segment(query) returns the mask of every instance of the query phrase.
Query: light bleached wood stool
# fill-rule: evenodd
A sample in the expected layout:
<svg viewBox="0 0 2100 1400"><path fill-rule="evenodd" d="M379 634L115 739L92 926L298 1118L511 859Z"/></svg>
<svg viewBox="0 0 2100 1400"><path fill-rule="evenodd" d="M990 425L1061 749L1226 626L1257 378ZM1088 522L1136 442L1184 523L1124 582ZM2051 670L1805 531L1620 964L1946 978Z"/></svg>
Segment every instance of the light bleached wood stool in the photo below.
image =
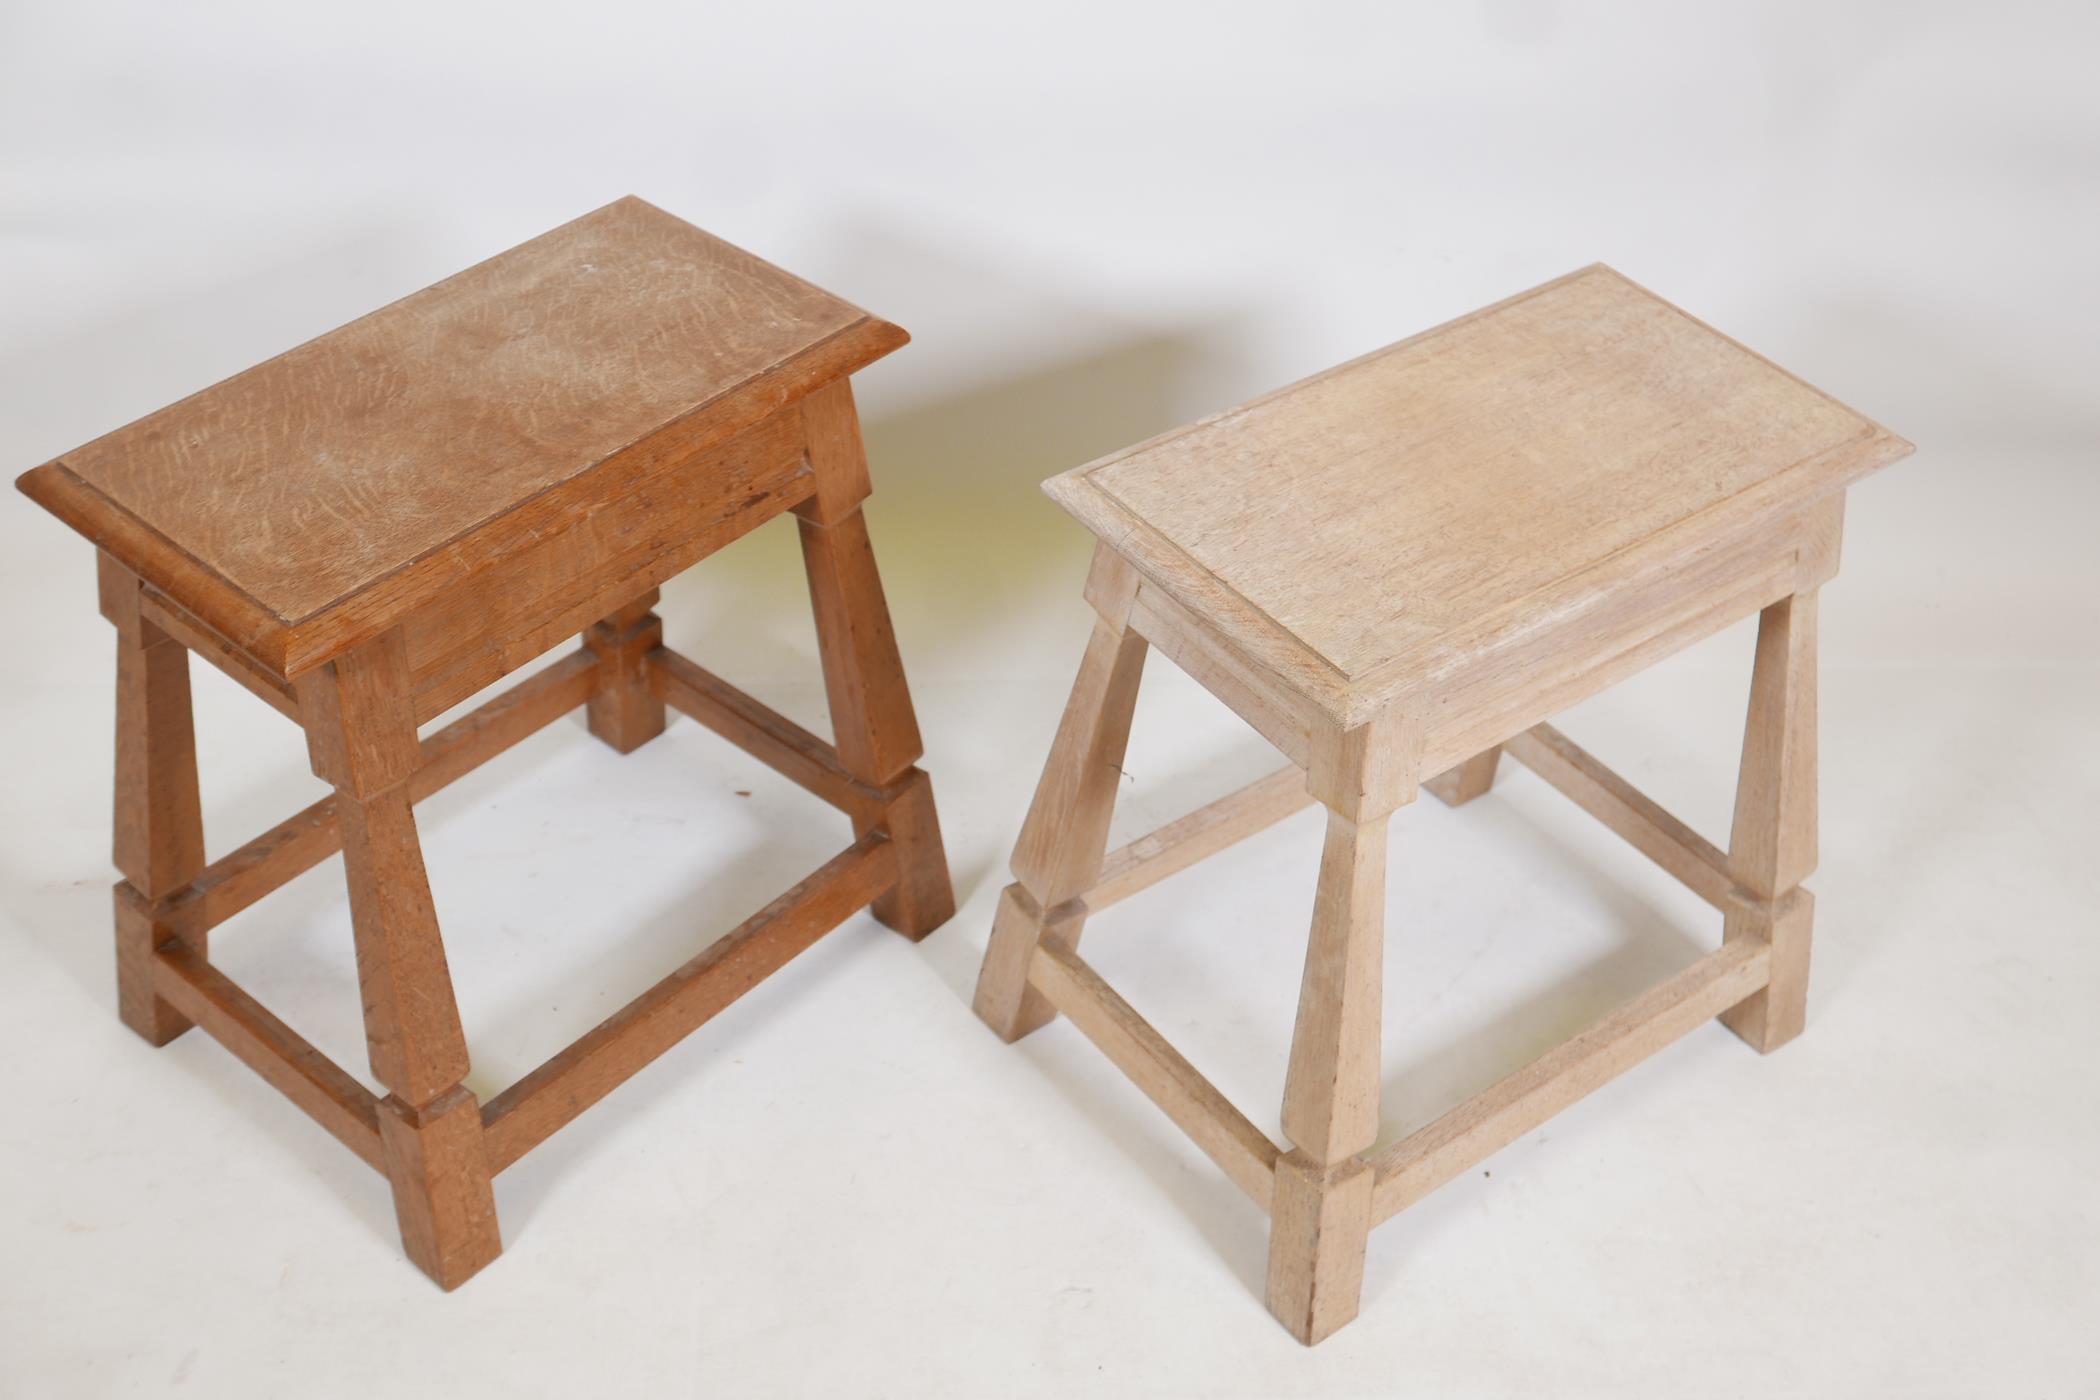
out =
<svg viewBox="0 0 2100 1400"><path fill-rule="evenodd" d="M1836 570L1845 486L1910 451L1908 444L1600 265L1581 271L1232 411L1052 479L1045 489L1098 537L1085 595L1099 616L1014 855L975 997L979 1016L1010 1041L1065 1013L1271 1217L1267 1306L1301 1342L1316 1343L1356 1315L1369 1229L1668 1042L1715 1016L1762 1051L1803 1028L1812 903L1801 883L1816 865L1815 597ZM1423 786L1453 805L1485 793L1506 750L1723 912L1722 947L1547 1055L1406 1138L1378 1151L1387 819ZM1277 1144L1242 1115L1096 974L1077 950L1088 917L1318 800L1329 812ZM1688 829L1543 721L1737 619L1762 612L1731 842L1725 853ZM1291 759L1282 771L1116 851L1104 850L1146 650L1163 651Z"/></svg>
<svg viewBox="0 0 2100 1400"><path fill-rule="evenodd" d="M921 745L862 512L870 486L848 375L906 342L904 333L640 201L627 198L28 472L20 488L99 546L101 609L118 629L115 830L117 996L123 1021L156 1046L199 1024L390 1181L408 1256L451 1289L500 1253L492 1177L860 908L915 939L947 919L954 904ZM848 814L855 839L841 854L486 1105L465 1084L469 1060L411 805L579 706L596 736L625 754L663 731L668 703ZM653 606L663 581L755 527L789 512L797 515L836 742L825 742L663 646ZM345 860L375 1095L221 974L207 959L207 931L340 849ZM211 863L203 844L187 665L195 651L305 729L314 770L336 793ZM425 739L417 727L578 632L582 648Z"/></svg>

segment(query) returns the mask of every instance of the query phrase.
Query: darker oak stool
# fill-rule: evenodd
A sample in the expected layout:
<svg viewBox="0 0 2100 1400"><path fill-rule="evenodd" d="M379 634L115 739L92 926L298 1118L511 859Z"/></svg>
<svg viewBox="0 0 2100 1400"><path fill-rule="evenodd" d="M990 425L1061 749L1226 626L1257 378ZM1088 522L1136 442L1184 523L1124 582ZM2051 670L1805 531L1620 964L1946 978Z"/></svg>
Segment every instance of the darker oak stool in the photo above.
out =
<svg viewBox="0 0 2100 1400"><path fill-rule="evenodd" d="M1816 590L1836 572L1845 487L1911 446L1599 265L1199 424L1052 479L1047 491L1098 537L1085 595L1099 616L1014 855L975 997L979 1015L1009 1041L1065 1013L1271 1217L1267 1306L1300 1341L1313 1344L1356 1316L1370 1229L1670 1041L1716 1016L1760 1051L1775 1048L1803 1028L1812 903L1801 883L1816 865ZM1453 805L1485 793L1506 750L1722 912L1720 949L1440 1119L1380 1149L1381 996L1388 819L1423 786ZM1096 974L1077 950L1088 917L1316 801L1327 809L1325 842L1276 1144L1239 1112ZM1761 613L1732 835L1725 852L1688 829L1543 721L1584 698L1751 613ZM1284 770L1108 855L1104 850L1142 665L1149 647L1161 650L1290 758Z"/></svg>
<svg viewBox="0 0 2100 1400"><path fill-rule="evenodd" d="M118 629L115 837L118 998L123 1021L156 1045L200 1024L390 1181L407 1254L445 1288L456 1286L500 1253L491 1178L861 907L913 939L948 919L954 904L920 740L860 505L871 489L848 376L907 341L903 332L634 198L611 205L27 473L20 488L99 547L101 609ZM624 754L662 732L669 704L846 813L854 839L839 855L487 1105L462 1084L470 1063L412 813L414 803L580 705L594 734ZM661 644L659 584L751 529L791 511L798 519L835 738L829 745ZM340 849L345 859L375 1096L212 967L208 930ZM220 859L206 863L186 664L200 653L305 730L314 769L336 793ZM417 726L578 632L582 648L425 739Z"/></svg>

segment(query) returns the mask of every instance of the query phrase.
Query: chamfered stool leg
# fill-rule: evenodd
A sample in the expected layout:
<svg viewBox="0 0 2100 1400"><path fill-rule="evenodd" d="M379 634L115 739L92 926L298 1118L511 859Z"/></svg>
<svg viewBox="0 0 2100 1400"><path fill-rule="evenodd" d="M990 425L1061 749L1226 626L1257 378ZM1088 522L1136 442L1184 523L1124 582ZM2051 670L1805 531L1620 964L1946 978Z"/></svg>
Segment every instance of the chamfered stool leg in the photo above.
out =
<svg viewBox="0 0 2100 1400"><path fill-rule="evenodd" d="M140 580L106 555L98 556L101 609L117 629L117 659L113 857L125 880L114 892L119 1017L154 1046L167 1044L193 1023L154 992L154 949L179 935L153 918L151 905L193 881L205 864L187 649L140 615ZM204 929L194 928L181 937L199 957L206 953Z"/></svg>
<svg viewBox="0 0 2100 1400"><path fill-rule="evenodd" d="M652 610L660 595L656 588L588 628L582 638L585 647L603 663L601 685L586 704L588 730L623 755L632 752L642 744L662 733L666 724L666 703L650 689L643 658L662 643L662 622Z"/></svg>
<svg viewBox="0 0 2100 1400"><path fill-rule="evenodd" d="M1371 1219L1374 1170L1362 1156L1378 1139L1381 1077L1381 1023L1386 859L1390 813L1414 795L1415 740L1410 726L1381 720L1314 746L1308 784L1328 809L1328 822L1283 1100L1282 1124L1292 1148L1277 1161L1266 1293L1267 1307L1297 1339L1311 1346L1357 1316Z"/></svg>
<svg viewBox="0 0 2100 1400"><path fill-rule="evenodd" d="M462 1083L470 1065L412 812L408 781L420 762L405 647L398 628L322 667L298 684L315 772L335 786L372 1070L389 1094L378 1106L381 1146L406 1253L446 1290L458 1286L502 1251L479 1101Z"/></svg>
<svg viewBox="0 0 2100 1400"><path fill-rule="evenodd" d="M818 492L796 511L839 762L857 779L889 795L881 811L856 817L856 834L883 828L897 849L898 883L870 906L877 920L913 939L920 939L954 915L954 898L928 776L914 766L924 750L861 504L872 490L849 380L839 380L809 395L801 405L808 453Z"/></svg>
<svg viewBox="0 0 2100 1400"><path fill-rule="evenodd" d="M1724 1024L1759 1051L1767 1053L1797 1036L1804 1027L1813 919L1813 897L1800 885L1817 866L1817 593L1809 590L1781 600L1761 612L1728 859L1729 874L1754 903L1733 908L1724 916L1724 942L1758 938L1770 943L1770 980L1767 986L1720 1016Z"/></svg>
<svg viewBox="0 0 2100 1400"><path fill-rule="evenodd" d="M1091 887L1100 874L1148 643L1126 623L1138 578L1125 561L1098 545L1085 591L1098 616L1010 864L1016 880L1002 892L973 1003L978 1016L1009 1042L1045 1025L1057 1014L1048 1000L1028 982L1029 968L1039 942L1048 938L1067 948L1077 946L1085 913L1062 907Z"/></svg>

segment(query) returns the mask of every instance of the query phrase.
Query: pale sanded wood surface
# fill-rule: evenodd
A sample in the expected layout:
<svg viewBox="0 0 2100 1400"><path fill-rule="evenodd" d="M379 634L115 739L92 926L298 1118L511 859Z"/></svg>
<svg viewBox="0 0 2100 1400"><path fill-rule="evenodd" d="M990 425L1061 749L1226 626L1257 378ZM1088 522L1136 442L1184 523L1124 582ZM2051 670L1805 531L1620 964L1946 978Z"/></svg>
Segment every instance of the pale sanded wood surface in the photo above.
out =
<svg viewBox="0 0 2100 1400"><path fill-rule="evenodd" d="M1097 613L1096 623L1010 864L1016 880L1003 892L972 1004L980 1017L1009 1042L1038 1029L1055 1016L1056 1007L1031 979L1032 960L1039 942L1074 950L1085 925L1084 907L1067 907L1100 879L1147 647L1128 624L1137 577L1110 549L1097 547L1085 590Z"/></svg>
<svg viewBox="0 0 2100 1400"><path fill-rule="evenodd" d="M1599 264L1221 415L1052 479L1045 488L1147 577L1293 689L1353 722L1471 648L1497 619L1560 616L1619 581L1612 570L1653 565L1656 545L1681 542L1684 557L1721 532L1803 507L1910 450L1910 444Z"/></svg>
<svg viewBox="0 0 2100 1400"><path fill-rule="evenodd" d="M1504 1079L1377 1154L1371 1163L1376 1172L1373 1219L1384 1220L1546 1121L1552 1116L1706 1022L1762 992L1769 974L1770 949L1758 940L1742 940L1707 955Z"/></svg>
<svg viewBox="0 0 2100 1400"><path fill-rule="evenodd" d="M1087 595L1101 615L1014 857L980 975L976 1011L1009 1041L1064 1011L1270 1214L1267 1307L1301 1343L1316 1343L1357 1315L1371 1227L1716 1015L1759 1051L1785 1043L1804 1023L1814 900L1800 884L1815 866L1815 596L1837 571L1847 485L1911 450L1907 443L1599 265L1214 418L1053 479L1046 489L1098 536ZM1723 948L1399 1143L1374 1155L1379 1119L1387 824L1423 787L1455 806L1488 793L1504 749L1724 913ZM1280 1117L1288 1147L1270 1142L1079 960L1074 944L1087 918L1312 802L1327 808L1328 826ZM1547 718L1740 619L1762 612L1734 827L1725 853L1559 733ZM1291 766L1101 858L1138 675L1110 681L1110 650L1135 658L1156 649L1276 746Z"/></svg>
<svg viewBox="0 0 2100 1400"><path fill-rule="evenodd" d="M486 561L487 550L448 550L529 501L537 508L516 547L527 548L593 501L578 479L629 449L669 434L682 452L702 450L752 423L804 388L854 371L905 342L904 332L640 200L627 197L70 452L21 478L25 491L254 654L297 671L314 664L285 633L335 634L320 624L386 582L387 597L360 607L358 637L375 633Z"/></svg>
<svg viewBox="0 0 2100 1400"><path fill-rule="evenodd" d="M1061 1011L1183 1129L1250 1199L1267 1210L1279 1151L1275 1145L1100 977L1071 944L1046 939L1033 953L1029 982Z"/></svg>

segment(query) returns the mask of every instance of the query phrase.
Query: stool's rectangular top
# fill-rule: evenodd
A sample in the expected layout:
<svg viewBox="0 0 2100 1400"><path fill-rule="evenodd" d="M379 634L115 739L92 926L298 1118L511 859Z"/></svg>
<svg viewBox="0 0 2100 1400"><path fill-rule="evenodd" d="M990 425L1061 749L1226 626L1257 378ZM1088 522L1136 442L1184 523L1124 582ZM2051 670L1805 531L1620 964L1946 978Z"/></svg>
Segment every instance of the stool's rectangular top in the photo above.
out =
<svg viewBox="0 0 2100 1400"><path fill-rule="evenodd" d="M1599 264L1214 417L1051 479L1044 489L1160 587L1270 669L1331 709L1359 717L1461 652L1487 629L1552 618L1604 585L1614 563L1673 542L1687 551L1723 528L1796 509L1911 450L1908 443Z"/></svg>
<svg viewBox="0 0 2100 1400"><path fill-rule="evenodd" d="M567 490L587 506L589 471L625 449L673 427L680 451L700 450L818 384L856 370L906 341L901 330L630 196L124 427L23 476L21 489L260 658L283 666L287 636L337 610L356 606L377 631L398 602L443 589L450 547L526 501Z"/></svg>

